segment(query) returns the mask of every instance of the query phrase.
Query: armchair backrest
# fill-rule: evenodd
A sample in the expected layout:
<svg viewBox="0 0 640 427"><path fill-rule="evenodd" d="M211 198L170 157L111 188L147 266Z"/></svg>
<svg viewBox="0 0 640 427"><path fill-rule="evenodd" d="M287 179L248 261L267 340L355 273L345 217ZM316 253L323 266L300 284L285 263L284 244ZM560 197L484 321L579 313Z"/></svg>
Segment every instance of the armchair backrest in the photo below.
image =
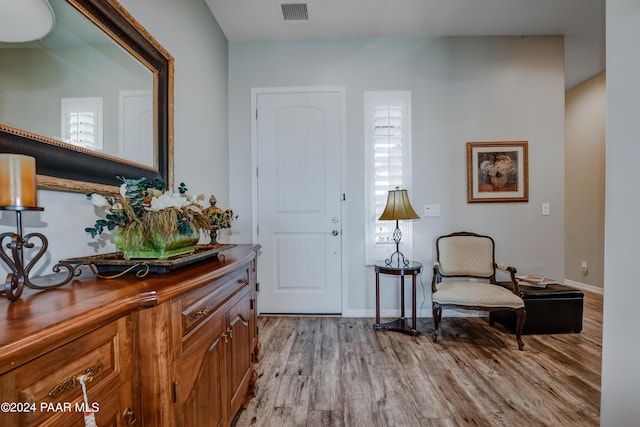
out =
<svg viewBox="0 0 640 427"><path fill-rule="evenodd" d="M465 232L461 232L439 237L436 242L437 258L439 265L439 271L442 276L462 276L486 278L495 280L495 267L494 242L491 237Z"/></svg>

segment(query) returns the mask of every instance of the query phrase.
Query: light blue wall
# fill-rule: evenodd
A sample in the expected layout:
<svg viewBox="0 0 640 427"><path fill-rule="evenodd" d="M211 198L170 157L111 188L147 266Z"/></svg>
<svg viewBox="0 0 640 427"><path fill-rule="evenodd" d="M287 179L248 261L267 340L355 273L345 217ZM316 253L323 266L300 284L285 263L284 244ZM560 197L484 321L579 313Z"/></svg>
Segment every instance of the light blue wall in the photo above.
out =
<svg viewBox="0 0 640 427"><path fill-rule="evenodd" d="M438 235L461 230L490 234L497 240L497 260L515 265L524 273L538 273L564 279L564 233L564 161L563 157L564 113L563 41L561 37L522 38L518 37L455 37L451 38L398 38L271 42L231 42L229 46L229 108L230 188L231 205L240 215L233 237L236 242L251 242L251 123L250 88L310 86L344 86L346 90L346 161L349 166L346 179L347 215L344 219L347 279L345 284L348 288L343 315L372 315L375 299L372 267L364 267L364 197L363 92L367 90L411 90L413 102L413 206L421 215L424 204L441 204L441 217L423 218L414 223L415 240L414 257L428 266L422 279L427 300L421 315L430 316L429 287L434 240ZM468 204L466 200L466 141L529 140L529 203ZM384 296L384 310L398 307L395 288ZM551 216L541 216L541 202L551 203Z"/></svg>
<svg viewBox="0 0 640 427"><path fill-rule="evenodd" d="M205 2L201 0L121 0L123 5L162 45L175 59L175 107L174 111L175 127L175 185L184 180L192 194L215 193L221 207L228 203L228 166L227 129L228 125L227 106L227 40Z"/></svg>

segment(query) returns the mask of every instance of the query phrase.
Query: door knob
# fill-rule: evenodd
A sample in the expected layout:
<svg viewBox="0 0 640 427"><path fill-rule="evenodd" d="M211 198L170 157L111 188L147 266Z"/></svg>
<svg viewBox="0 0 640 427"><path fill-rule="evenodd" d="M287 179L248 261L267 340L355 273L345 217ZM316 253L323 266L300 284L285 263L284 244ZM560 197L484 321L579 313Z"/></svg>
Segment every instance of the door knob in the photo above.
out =
<svg viewBox="0 0 640 427"><path fill-rule="evenodd" d="M339 235L339 231L334 229L334 231L333 229L331 233L332 235L333 236L337 236Z"/></svg>

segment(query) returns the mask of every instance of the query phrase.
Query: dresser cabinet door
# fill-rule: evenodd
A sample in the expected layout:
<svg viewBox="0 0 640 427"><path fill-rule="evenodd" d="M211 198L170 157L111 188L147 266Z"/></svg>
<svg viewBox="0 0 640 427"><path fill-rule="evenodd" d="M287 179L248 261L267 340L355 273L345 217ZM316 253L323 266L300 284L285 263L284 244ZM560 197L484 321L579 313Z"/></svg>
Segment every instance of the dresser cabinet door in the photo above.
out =
<svg viewBox="0 0 640 427"><path fill-rule="evenodd" d="M83 412L86 408L79 377L84 374L88 397L88 405L95 413L98 426L123 426L135 420L137 404L134 399L134 383L132 329L130 318L126 317L109 324L49 352L3 375L0 381L0 401L15 403L14 411L2 414L2 426L84 426L84 417Z"/></svg>
<svg viewBox="0 0 640 427"><path fill-rule="evenodd" d="M225 363L224 344L222 337L224 330L224 318L220 313L210 315L200 326L198 335L194 337L188 351L184 352L175 364L176 379L174 383L176 406L177 425L186 427L195 426L224 426L227 414L225 405L226 397L224 390L225 379L221 376L221 367Z"/></svg>
<svg viewBox="0 0 640 427"><path fill-rule="evenodd" d="M229 382L229 390L230 404L229 413L233 416L240 407L246 396L247 389L252 371L252 365L251 361L252 353L252 333L251 333L253 310L253 304L251 300L248 286L241 294L239 299L234 305L230 307L226 314L227 322L227 334L228 338L226 343L227 357L228 364L225 368Z"/></svg>
<svg viewBox="0 0 640 427"><path fill-rule="evenodd" d="M259 360L260 344L258 334L257 312L258 310L258 298L259 284L257 281L257 262L254 258L249 270L251 301L251 305L252 313L250 325L251 325L251 336L252 342L251 346L252 350L252 362L256 364ZM253 392L253 385L252 390Z"/></svg>
<svg viewBox="0 0 640 427"><path fill-rule="evenodd" d="M183 353L175 360L174 369L176 376L174 383L177 412L177 426L213 426L228 425L244 400L252 371L251 354L251 345L252 337L250 327L253 313L249 287L246 282L242 288L225 303L213 312L208 312L195 328L189 331L188 338L183 341ZM201 306L200 301L191 307ZM188 309L186 314L194 310Z"/></svg>

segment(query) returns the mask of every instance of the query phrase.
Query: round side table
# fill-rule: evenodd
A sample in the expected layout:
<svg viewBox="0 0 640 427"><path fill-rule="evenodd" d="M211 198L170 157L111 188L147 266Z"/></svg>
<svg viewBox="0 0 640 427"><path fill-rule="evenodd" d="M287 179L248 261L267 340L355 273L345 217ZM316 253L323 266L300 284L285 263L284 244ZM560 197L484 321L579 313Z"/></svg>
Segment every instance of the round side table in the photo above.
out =
<svg viewBox="0 0 640 427"><path fill-rule="evenodd" d="M416 279L422 268L422 264L417 262L409 262L406 266L395 264L387 265L384 263L378 263L374 264L376 276L376 320L373 326L375 330L389 330L403 333L414 336L421 335L417 328L416 293ZM400 276L400 291L401 311L400 318L385 323L381 323L380 318L380 274ZM410 325L405 316L404 287L404 280L405 276L412 276L412 316Z"/></svg>

